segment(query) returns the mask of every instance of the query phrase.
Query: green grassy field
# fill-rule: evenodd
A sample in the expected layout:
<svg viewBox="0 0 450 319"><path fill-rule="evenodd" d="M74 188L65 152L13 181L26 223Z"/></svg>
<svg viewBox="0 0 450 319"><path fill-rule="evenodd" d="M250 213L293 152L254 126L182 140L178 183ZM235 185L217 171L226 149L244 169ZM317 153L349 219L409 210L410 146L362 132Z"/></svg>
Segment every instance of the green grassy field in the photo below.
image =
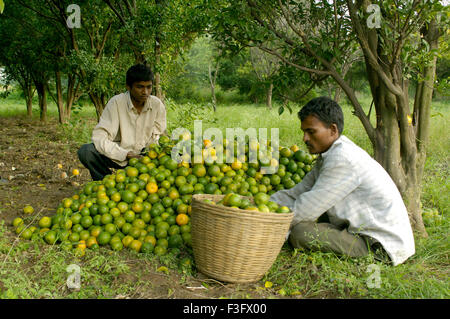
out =
<svg viewBox="0 0 450 319"><path fill-rule="evenodd" d="M449 102L435 101L432 108L431 132L422 190L422 203L424 210L437 210L442 217L440 221L427 221L428 238L416 238L416 254L403 264L396 267L383 264L370 257L357 259L342 258L329 253L307 252L293 249L285 245L275 263L255 290L270 291L271 298L288 296L302 298L450 298L449 259L450 246L448 233L449 229L450 185L449 180L450 134L448 134ZM119 294L131 294L135 283L116 283L114 275L129 272L129 259L115 255L102 254L85 264L87 274L96 288L73 292L62 289L54 291L54 281L64 284L66 278L57 278L54 274L65 273L64 253L54 249L43 248L35 243L19 242L12 246L5 225L0 225L0 251L6 259L0 261L0 279L4 286L2 298L37 298L41 297L86 298L107 298ZM292 115L287 110L279 117L277 104L269 111L264 105L244 104L220 104L215 115L206 107L199 114L203 119L203 130L214 126L225 132L226 128L240 127L246 129L250 127L261 128L279 128L280 144L288 146L295 144L304 149L299 121L296 116L297 108ZM96 122L94 108L86 105L73 115L69 124L61 128L64 138L82 143L90 141L90 133ZM345 119L344 134L372 154L371 146L360 122L352 113L349 105L342 103ZM13 95L5 100L0 100L0 117L26 116L25 104L18 95ZM202 105L181 105L168 101L168 124L173 128L179 124L190 125L190 121L182 120L175 110L186 107L202 109ZM30 268L26 268L27 260L23 255L26 250L28 258L39 258L40 262ZM361 101L367 111L371 101L370 97L360 96ZM51 103L49 107L49 117L57 117L56 107ZM378 287L372 280L376 273L372 265L379 271L380 281ZM107 265L114 272L98 271L98 266ZM251 295L244 291L230 297L245 298ZM137 283L141 289L151 289L146 283ZM51 259L54 265L47 271L43 270ZM33 109L33 118L38 121L38 109ZM170 254L165 260L170 269L171 261ZM33 280L39 282L39 288L33 284Z"/></svg>

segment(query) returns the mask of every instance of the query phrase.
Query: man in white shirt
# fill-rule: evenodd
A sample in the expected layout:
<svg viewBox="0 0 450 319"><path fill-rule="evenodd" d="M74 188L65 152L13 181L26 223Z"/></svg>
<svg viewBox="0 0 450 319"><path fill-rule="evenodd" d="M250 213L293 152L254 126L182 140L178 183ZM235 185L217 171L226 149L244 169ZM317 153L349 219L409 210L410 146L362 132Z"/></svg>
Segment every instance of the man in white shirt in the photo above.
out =
<svg viewBox="0 0 450 319"><path fill-rule="evenodd" d="M415 253L414 239L406 208L397 187L382 166L359 147L342 134L344 121L341 107L334 101L324 96L309 101L298 113L304 135L303 140L311 154L320 154L314 167L299 184L290 189L278 191L271 196L271 200L289 207L295 214L290 228L289 241L294 247L317 250L355 257L367 256L372 250L376 259L390 261L394 265L400 264ZM327 217L327 222L320 222L323 217Z"/></svg>
<svg viewBox="0 0 450 319"><path fill-rule="evenodd" d="M81 162L89 171L93 180L101 180L107 175L112 173L110 168L122 168L126 166L130 158L141 156L142 150L150 144L158 142L160 136L166 133L166 110L162 101L155 96L151 95L153 79L153 73L148 66L139 63L129 68L126 75L126 84L127 92L115 96L109 100L100 118L99 122L93 130L92 139L93 143L83 145L78 151L78 156Z"/></svg>

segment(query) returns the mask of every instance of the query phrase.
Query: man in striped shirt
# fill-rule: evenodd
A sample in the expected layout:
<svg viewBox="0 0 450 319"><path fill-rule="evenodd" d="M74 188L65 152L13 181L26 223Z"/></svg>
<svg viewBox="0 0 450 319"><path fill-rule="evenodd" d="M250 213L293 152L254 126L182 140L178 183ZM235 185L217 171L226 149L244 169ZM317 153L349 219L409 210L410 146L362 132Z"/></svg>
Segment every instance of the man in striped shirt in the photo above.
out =
<svg viewBox="0 0 450 319"><path fill-rule="evenodd" d="M311 154L320 154L314 167L299 184L290 189L278 191L271 196L271 200L289 207L295 214L290 228L289 241L294 247L317 250L355 257L367 256L371 250L376 259L385 260L397 266L415 253L414 239L406 208L397 187L382 166L359 147L342 134L344 121L341 107L334 101L324 96L309 101L298 113L301 123L301 128L304 133L304 141Z"/></svg>

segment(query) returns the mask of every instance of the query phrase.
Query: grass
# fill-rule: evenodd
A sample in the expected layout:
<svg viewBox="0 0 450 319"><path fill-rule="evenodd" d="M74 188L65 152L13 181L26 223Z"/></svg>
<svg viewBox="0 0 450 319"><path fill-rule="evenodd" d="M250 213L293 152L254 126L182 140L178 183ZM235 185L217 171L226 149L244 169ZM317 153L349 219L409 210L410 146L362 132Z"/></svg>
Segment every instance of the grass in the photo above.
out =
<svg viewBox="0 0 450 319"><path fill-rule="evenodd" d="M434 101L432 107L430 137L422 191L422 204L424 208L438 211L442 220L427 220L428 238L416 238L416 254L403 264L393 267L374 260L372 256L356 259L339 257L330 253L295 251L286 244L272 267L261 282L272 282L272 286L257 288L276 297L326 298L450 298L450 285L448 265L450 246L448 236L450 199L449 166L450 137L448 133L449 101ZM4 298L37 298L41 297L58 298L113 298L119 295L142 296L133 292L136 288L136 282L116 281L117 276L128 274L130 267L130 256L103 251L94 253L83 261L83 273L89 285L79 291L68 291L65 284L67 276L66 268L69 261L80 262L63 251L34 242L13 242L15 238L9 235L4 225L0 224L0 287ZM294 113L285 112L279 117L276 103L271 111L263 105L227 103L218 105L216 114L209 114L203 124L203 131L216 126L224 132L227 127L255 128L279 128L280 145L296 144L304 149L299 121ZM91 131L96 122L93 106L85 106L72 116L70 123L60 129L65 140L75 140L81 143L89 142ZM345 118L345 135L372 154L372 148L360 122L352 113L350 106L345 101L342 105ZM20 96L14 94L0 104L0 117L26 116L24 103ZM172 270L177 267L175 255L157 260ZM177 127L178 115L168 111L168 122ZM360 96L361 102L367 112L371 99L367 96ZM139 290L152 289L151 283L137 282ZM380 288L373 287L371 280L377 275L379 269ZM56 108L52 102L49 106L49 117L57 117ZM147 261L140 258L139 262L148 262L155 268L156 260ZM33 119L39 119L38 109L33 109ZM182 283L192 273L188 273L181 279ZM248 298L249 294L236 294ZM32 260L37 262L27 267ZM132 255L131 260L138 258ZM171 296L170 289L167 296Z"/></svg>

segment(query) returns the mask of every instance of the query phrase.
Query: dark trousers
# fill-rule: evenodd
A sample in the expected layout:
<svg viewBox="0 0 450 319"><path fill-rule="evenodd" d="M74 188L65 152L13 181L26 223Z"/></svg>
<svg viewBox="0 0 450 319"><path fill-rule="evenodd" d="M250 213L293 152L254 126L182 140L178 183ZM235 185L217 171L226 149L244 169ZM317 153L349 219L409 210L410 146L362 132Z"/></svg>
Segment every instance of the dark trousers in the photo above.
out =
<svg viewBox="0 0 450 319"><path fill-rule="evenodd" d="M390 258L379 242L373 242L372 238L362 235L355 234L348 232L346 225L342 227L338 227L330 223L327 215L325 214L319 218L318 222L301 222L294 226L291 230L289 241L294 248L305 248L311 250L327 252L333 252L339 255L346 255L352 257L362 257L367 256L372 251L375 259L385 262L390 262Z"/></svg>
<svg viewBox="0 0 450 319"><path fill-rule="evenodd" d="M90 172L91 176L94 181L98 180L102 180L106 175L112 174L110 168L114 168L119 169L123 167L114 162L109 158L99 153L96 149L93 143L85 144L81 146L77 153L80 161Z"/></svg>

